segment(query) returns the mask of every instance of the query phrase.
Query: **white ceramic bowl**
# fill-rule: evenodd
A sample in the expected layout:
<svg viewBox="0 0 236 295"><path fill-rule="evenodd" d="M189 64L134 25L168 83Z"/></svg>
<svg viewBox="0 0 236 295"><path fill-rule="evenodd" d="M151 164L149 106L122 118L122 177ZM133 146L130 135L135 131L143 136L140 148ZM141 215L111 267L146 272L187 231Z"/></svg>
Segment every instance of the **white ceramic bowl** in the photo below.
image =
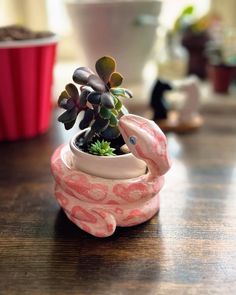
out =
<svg viewBox="0 0 236 295"><path fill-rule="evenodd" d="M89 154L82 151L75 145L76 139L83 133L88 129L83 130L75 135L70 142L70 147L73 154L73 159L74 165L77 169L86 173L92 175L108 179L127 179L137 177L146 173L146 164L143 160L138 159L131 153L122 155L112 156L98 156Z"/></svg>

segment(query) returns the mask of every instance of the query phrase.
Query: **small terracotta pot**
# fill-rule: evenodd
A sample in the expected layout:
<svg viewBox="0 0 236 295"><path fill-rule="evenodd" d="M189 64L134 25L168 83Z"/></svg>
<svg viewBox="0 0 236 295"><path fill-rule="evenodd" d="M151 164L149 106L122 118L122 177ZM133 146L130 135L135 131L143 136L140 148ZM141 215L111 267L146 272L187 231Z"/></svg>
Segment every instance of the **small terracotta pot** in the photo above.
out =
<svg viewBox="0 0 236 295"><path fill-rule="evenodd" d="M213 88L214 91L218 93L228 93L229 87L236 73L236 66L231 66L223 64L219 64L221 65L209 65L208 68L208 76L210 81L211 81Z"/></svg>

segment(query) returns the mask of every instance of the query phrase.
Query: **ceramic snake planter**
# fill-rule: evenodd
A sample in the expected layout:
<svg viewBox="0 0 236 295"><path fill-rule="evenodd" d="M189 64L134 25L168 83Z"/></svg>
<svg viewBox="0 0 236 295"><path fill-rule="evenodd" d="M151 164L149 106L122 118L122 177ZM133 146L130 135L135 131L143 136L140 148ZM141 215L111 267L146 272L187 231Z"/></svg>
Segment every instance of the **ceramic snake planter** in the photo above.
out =
<svg viewBox="0 0 236 295"><path fill-rule="evenodd" d="M73 161L72 153L68 145L61 145L54 153L51 160L52 173L55 179L55 195L58 202L63 209L70 220L75 223L78 227L92 235L99 237L107 237L113 234L117 226L133 226L144 222L150 219L158 212L160 204L159 193L164 183L164 174L170 169L170 162L168 154L166 137L157 125L153 121L134 115L129 114L121 117L118 126L125 141L133 155L139 159L144 160L148 168L148 172L138 177L123 179L111 179L98 177L93 175L87 174L75 168Z"/></svg>

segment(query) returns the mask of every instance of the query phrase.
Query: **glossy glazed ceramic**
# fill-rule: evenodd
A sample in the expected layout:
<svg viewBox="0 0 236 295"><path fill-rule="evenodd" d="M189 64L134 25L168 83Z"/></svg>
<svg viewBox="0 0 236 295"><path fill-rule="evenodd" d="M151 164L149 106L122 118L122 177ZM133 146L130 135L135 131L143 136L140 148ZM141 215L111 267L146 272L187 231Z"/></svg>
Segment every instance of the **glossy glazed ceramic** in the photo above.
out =
<svg viewBox="0 0 236 295"><path fill-rule="evenodd" d="M179 119L180 123L183 123L191 121L196 115L199 115L200 97L201 96L200 91L200 83L199 79L195 76L190 76L182 81L178 88L178 90L183 92L185 95L185 100L183 105L181 109L180 108Z"/></svg>
<svg viewBox="0 0 236 295"><path fill-rule="evenodd" d="M138 177L126 179L108 179L94 176L83 172L76 169L70 148L67 146L60 146L52 156L51 165L56 184L55 187L55 195L59 203L64 210L69 219L82 229L91 234L98 237L106 237L113 234L117 226L131 226L139 224L148 220L159 211L159 192L164 183L164 174L170 169L170 163L167 150L167 144L165 136L159 128L153 121L134 115L124 115L119 122L119 128L126 143L134 156L146 162L149 172Z"/></svg>

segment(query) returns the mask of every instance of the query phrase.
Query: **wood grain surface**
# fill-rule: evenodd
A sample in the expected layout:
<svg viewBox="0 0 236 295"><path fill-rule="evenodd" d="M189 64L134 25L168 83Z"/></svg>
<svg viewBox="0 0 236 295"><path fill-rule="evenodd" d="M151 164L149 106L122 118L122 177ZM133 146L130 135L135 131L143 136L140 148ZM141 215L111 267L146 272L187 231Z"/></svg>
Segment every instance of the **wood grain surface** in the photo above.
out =
<svg viewBox="0 0 236 295"><path fill-rule="evenodd" d="M198 133L184 135L168 134L169 146L173 161L173 167L166 177L166 184L161 196L161 212L149 222L132 228L119 228L113 237L104 239L94 238L81 231L66 218L53 197L53 180L50 173L49 159L54 149L61 143L69 140L71 132L66 133L55 119L48 133L32 140L0 144L0 294L52 294L71 295L75 294L104 295L112 294L116 295L193 294L236 294L236 109L221 106L220 108L210 108L204 113L205 125Z"/></svg>

